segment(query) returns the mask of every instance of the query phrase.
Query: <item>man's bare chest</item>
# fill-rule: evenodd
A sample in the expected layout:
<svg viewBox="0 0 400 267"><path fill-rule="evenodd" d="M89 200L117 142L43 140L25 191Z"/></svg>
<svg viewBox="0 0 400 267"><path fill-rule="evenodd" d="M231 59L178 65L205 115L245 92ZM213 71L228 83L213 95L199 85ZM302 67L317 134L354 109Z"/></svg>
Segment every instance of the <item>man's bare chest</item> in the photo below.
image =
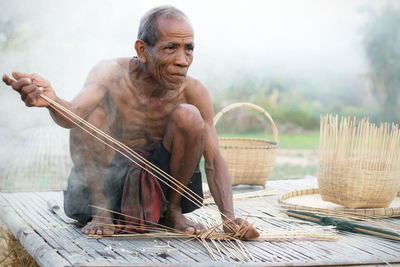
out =
<svg viewBox="0 0 400 267"><path fill-rule="evenodd" d="M123 142L135 144L142 144L154 140L162 140L167 129L167 127L175 110L181 101L177 98L172 101L162 101L162 99L152 99L152 101L142 102L138 101L138 99L131 95L127 95L123 97L112 97L112 101L108 101L107 106L107 118L110 129L113 133L121 138Z"/></svg>

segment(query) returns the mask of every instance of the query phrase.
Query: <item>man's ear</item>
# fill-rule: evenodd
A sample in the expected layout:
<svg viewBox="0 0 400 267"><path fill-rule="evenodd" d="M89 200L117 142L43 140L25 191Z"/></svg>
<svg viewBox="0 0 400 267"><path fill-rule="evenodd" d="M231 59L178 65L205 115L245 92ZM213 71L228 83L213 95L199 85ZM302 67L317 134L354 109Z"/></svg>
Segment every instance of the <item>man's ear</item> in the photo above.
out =
<svg viewBox="0 0 400 267"><path fill-rule="evenodd" d="M148 51L147 44L142 40L136 40L135 45L135 49L140 62L142 63L146 63L148 55Z"/></svg>

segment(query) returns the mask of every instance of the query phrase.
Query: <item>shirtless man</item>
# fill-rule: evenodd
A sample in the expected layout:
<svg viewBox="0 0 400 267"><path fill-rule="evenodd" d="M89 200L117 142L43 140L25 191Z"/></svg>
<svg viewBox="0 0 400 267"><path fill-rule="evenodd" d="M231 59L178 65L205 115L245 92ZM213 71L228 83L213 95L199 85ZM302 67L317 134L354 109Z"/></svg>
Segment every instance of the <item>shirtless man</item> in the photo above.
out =
<svg viewBox="0 0 400 267"><path fill-rule="evenodd" d="M222 220L231 219L230 227L223 227L226 232L248 226L248 222L234 216L231 184L227 166L219 152L217 135L213 122L213 114L212 103L207 88L198 80L186 75L193 59L194 35L192 27L185 14L173 7L165 6L155 8L147 12L140 21L138 40L134 43L137 57L129 58L119 58L100 62L90 71L82 91L70 102L59 98L47 80L36 74L12 73L13 79L7 75L3 75L3 81L19 93L26 106L47 107L53 120L60 126L71 129L70 133L71 155L75 170L70 174L67 193L64 197L67 215L71 216L74 211L74 206L68 202L76 198L70 187L75 187L70 180L77 179L86 186L83 195L90 200L90 204L110 209L115 205L105 192L110 190L110 186L103 181L106 174L118 154L81 130L51 107L38 96L43 94L57 102L133 149L145 149L157 141L162 144L161 149L170 155L168 172L186 186L190 183L201 156L204 155L206 175L211 193L222 215ZM205 227L187 220L182 213L182 197L177 190L170 190L166 192L167 203L163 221L168 226L190 233L199 233ZM114 233L114 228L99 225L113 223L113 216L108 212L94 208L89 210L90 215L97 215L81 221L87 224L81 229L84 234L110 235ZM260 235L251 225L244 235L244 238L254 238ZM122 197L120 192L110 195L114 196Z"/></svg>

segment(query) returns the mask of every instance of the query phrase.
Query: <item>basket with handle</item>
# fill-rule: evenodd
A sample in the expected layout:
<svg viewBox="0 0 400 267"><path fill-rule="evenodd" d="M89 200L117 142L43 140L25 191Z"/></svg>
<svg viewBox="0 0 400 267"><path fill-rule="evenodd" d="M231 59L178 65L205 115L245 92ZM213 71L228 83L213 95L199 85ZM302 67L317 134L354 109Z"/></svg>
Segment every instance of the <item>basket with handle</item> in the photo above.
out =
<svg viewBox="0 0 400 267"><path fill-rule="evenodd" d="M265 186L266 183L273 169L275 162L279 139L278 138L278 130L272 118L266 110L252 103L241 102L228 105L215 115L214 120L214 125L216 125L220 118L227 112L240 107L246 107L260 112L269 120L272 129L273 141L255 138L221 137L219 139L219 146L221 153L227 164L231 177L232 185L242 184L259 185Z"/></svg>

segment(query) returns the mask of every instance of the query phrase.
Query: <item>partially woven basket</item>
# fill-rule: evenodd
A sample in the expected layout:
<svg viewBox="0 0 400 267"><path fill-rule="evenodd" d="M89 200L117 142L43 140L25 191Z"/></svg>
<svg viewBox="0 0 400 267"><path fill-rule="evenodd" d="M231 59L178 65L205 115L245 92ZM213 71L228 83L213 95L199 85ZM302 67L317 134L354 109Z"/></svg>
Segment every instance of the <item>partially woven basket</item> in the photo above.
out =
<svg viewBox="0 0 400 267"><path fill-rule="evenodd" d="M219 145L221 153L227 163L231 178L232 185L244 184L255 185L261 185L265 187L265 185L273 169L275 162L279 139L278 138L278 130L272 118L266 110L254 104L248 103L237 103L226 106L214 117L214 125L216 125L220 118L227 112L240 107L246 107L260 112L269 120L272 129L273 141L265 140L267 139L243 138L229 138L223 137L219 138Z"/></svg>
<svg viewBox="0 0 400 267"><path fill-rule="evenodd" d="M342 118L339 125L338 116L326 116L321 118L320 139L318 170L318 181L319 191L323 200L339 204L353 209L358 208L383 208L388 207L395 197L397 193L400 180L400 132L397 125L382 124L378 127L364 119L357 124L356 119Z"/></svg>

